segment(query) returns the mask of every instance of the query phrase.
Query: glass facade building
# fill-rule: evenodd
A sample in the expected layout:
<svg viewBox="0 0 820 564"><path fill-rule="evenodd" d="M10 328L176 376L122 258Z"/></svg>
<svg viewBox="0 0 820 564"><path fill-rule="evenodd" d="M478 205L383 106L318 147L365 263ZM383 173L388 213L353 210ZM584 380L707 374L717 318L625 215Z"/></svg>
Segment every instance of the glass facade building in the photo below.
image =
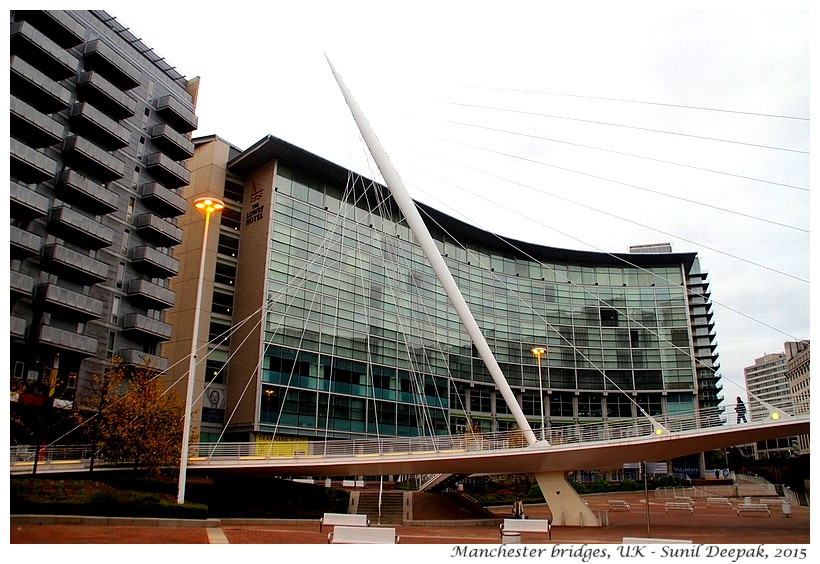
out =
<svg viewBox="0 0 820 564"><path fill-rule="evenodd" d="M219 233L220 247L214 258L210 349L218 356L202 379L202 397L215 388L227 398L220 426L202 419L203 440L224 436L237 440L299 440L462 432L468 427L490 432L514 429L514 419L435 275L385 187L270 135L243 152L215 137L195 139L194 173L210 180L204 184L191 183L196 193L233 194ZM568 250L501 238L418 203L434 239L532 427L553 427L603 419L628 421L644 412L657 417L719 405L717 363L708 286L695 253L647 252L614 254ZM547 348L539 364L531 351L536 346Z"/></svg>

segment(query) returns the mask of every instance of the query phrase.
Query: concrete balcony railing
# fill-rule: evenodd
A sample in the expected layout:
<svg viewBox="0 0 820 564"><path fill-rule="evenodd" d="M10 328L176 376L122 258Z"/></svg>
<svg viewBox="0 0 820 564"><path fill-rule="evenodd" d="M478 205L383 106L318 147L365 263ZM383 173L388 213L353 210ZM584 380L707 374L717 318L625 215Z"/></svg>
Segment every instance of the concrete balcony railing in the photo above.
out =
<svg viewBox="0 0 820 564"><path fill-rule="evenodd" d="M107 79L123 90L129 90L141 85L141 71L100 39L96 39L84 44L82 51L85 62L85 69L97 71L104 75Z"/></svg>
<svg viewBox="0 0 820 564"><path fill-rule="evenodd" d="M87 321L93 319L98 319L102 316L103 306L102 301L51 283L37 285L36 298L37 303L46 311L61 313L69 318Z"/></svg>
<svg viewBox="0 0 820 564"><path fill-rule="evenodd" d="M132 252L132 262L136 268L154 277L161 278L168 278L179 273L179 262L172 257L150 246L140 246L134 248Z"/></svg>
<svg viewBox="0 0 820 564"><path fill-rule="evenodd" d="M51 39L42 33L28 22L20 21L11 24L11 54L18 54L34 65L45 74L51 78L58 81L67 79L76 75L80 64L79 60Z"/></svg>
<svg viewBox="0 0 820 564"><path fill-rule="evenodd" d="M124 315L122 328L125 333L136 335L136 337L154 341L165 341L170 340L171 334L171 326L166 323L150 318L145 315L136 313Z"/></svg>

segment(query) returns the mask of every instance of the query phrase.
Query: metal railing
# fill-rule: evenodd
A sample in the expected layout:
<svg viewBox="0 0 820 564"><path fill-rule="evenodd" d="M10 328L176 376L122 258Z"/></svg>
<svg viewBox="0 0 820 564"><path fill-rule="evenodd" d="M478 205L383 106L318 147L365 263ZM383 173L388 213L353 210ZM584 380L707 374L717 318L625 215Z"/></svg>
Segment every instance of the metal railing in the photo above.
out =
<svg viewBox="0 0 820 564"><path fill-rule="evenodd" d="M207 464L214 459L265 459L273 461L284 458L358 458L372 456L423 457L429 455L468 453L517 449L529 447L520 429L506 432L430 436L426 437L394 437L312 441L279 441L192 443L189 450L191 465ZM639 419L618 419L532 429L536 438L547 440L536 443L534 447L566 446L600 442L607 443L657 438L656 430L662 425L662 435L712 428L729 428L735 426L716 414L714 409ZM32 464L36 456L39 462L88 461L93 449L88 445L59 446L51 445L38 448L31 445L20 445L9 448L13 472L15 465Z"/></svg>

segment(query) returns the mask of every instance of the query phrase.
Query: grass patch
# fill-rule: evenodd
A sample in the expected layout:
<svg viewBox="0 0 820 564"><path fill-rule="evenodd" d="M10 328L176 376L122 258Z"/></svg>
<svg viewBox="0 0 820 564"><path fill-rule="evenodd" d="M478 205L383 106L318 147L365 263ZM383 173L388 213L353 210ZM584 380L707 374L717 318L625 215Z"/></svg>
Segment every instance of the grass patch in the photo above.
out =
<svg viewBox="0 0 820 564"><path fill-rule="evenodd" d="M206 505L194 503L177 504L175 497L168 494L119 489L109 484L88 480L56 480L36 478L14 479L10 484L10 513L18 514L93 515L97 516L128 517L181 518L203 519L208 517L208 509Z"/></svg>

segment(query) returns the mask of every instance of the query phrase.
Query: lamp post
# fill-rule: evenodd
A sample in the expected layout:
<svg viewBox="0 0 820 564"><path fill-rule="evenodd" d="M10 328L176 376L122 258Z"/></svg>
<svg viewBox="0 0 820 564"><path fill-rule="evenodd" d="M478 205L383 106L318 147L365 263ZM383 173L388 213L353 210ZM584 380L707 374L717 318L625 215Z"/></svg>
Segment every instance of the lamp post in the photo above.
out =
<svg viewBox="0 0 820 564"><path fill-rule="evenodd" d="M182 441L177 504L184 504L189 448L189 439L191 424L192 408L195 380L195 373L198 344L198 335L200 319L203 284L205 266L209 224L211 215L220 211L224 208L224 203L219 199L208 197L202 197L195 200L195 208L205 214L204 230L197 287L193 326L191 351L190 355Z"/></svg>
<svg viewBox="0 0 820 564"><path fill-rule="evenodd" d="M546 348L540 347L536 347L531 350L532 354L536 356L537 360L540 402L541 422L541 441L545 440L545 424L543 394L542 380L541 357L547 352Z"/></svg>

